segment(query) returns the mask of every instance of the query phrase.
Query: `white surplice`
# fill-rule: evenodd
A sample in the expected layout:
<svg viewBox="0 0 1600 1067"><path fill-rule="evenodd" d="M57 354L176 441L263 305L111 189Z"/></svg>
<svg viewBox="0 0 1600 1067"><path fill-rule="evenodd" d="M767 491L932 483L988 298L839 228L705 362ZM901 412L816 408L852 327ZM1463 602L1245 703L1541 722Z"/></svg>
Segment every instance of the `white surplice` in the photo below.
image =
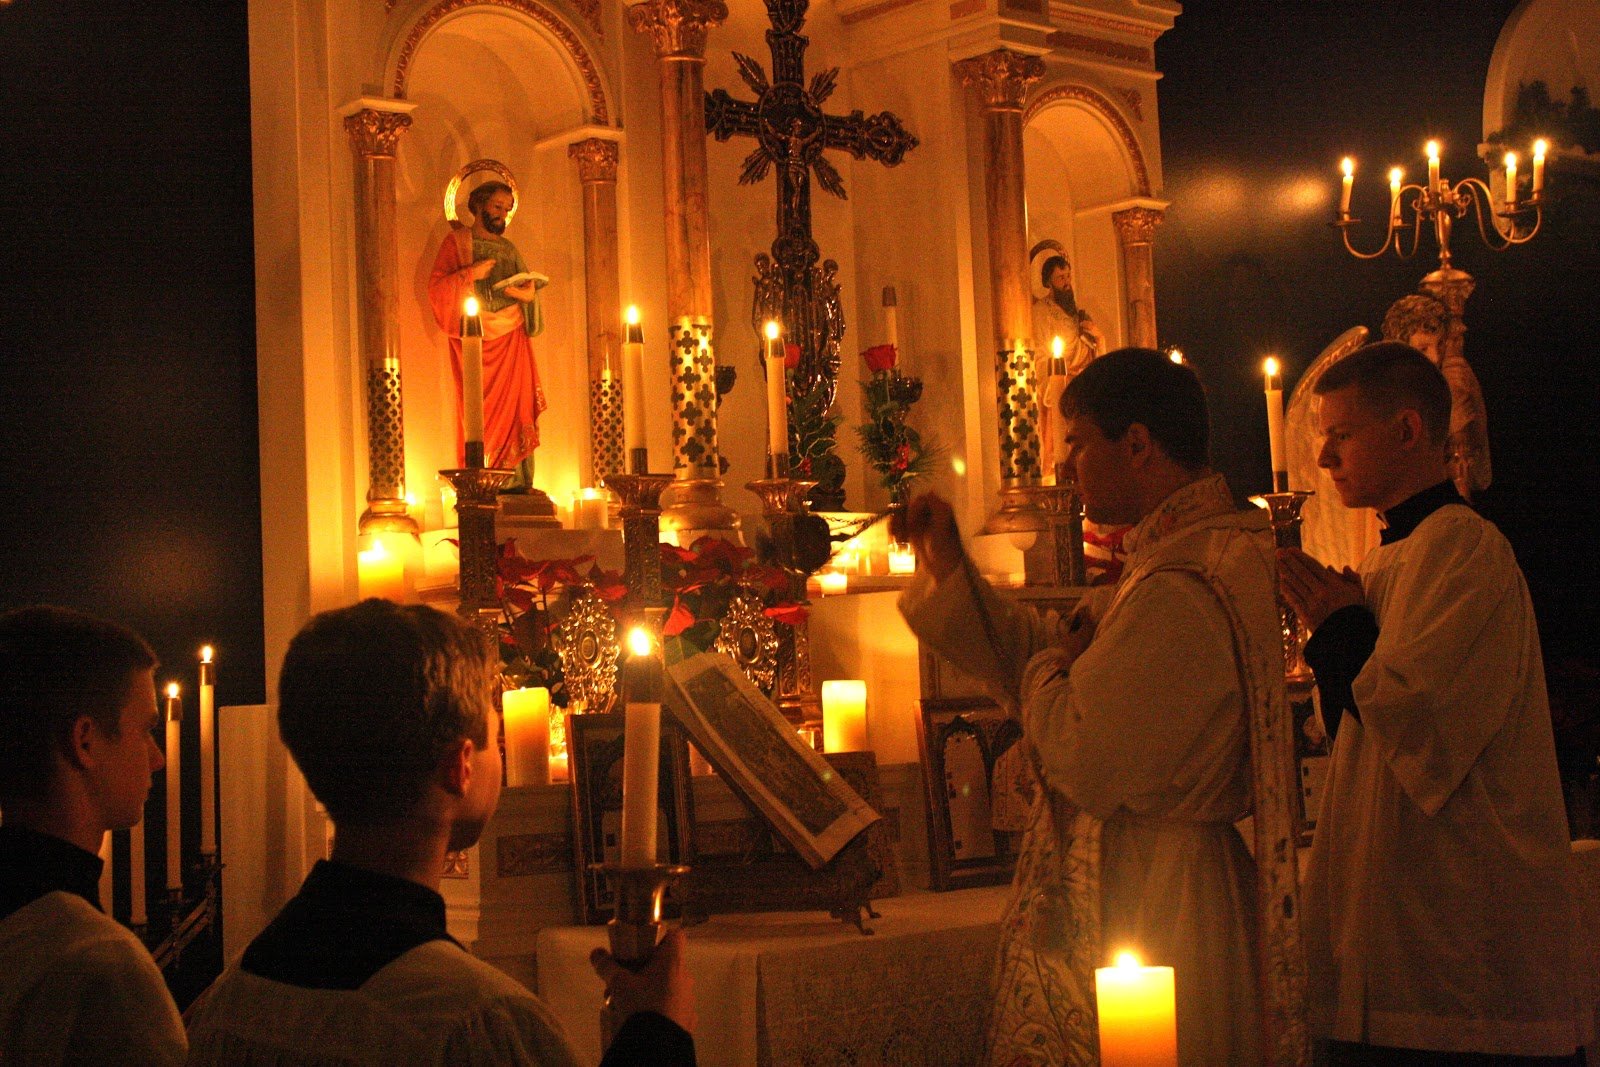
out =
<svg viewBox="0 0 1600 1067"><path fill-rule="evenodd" d="M1365 595L1379 623L1378 643L1351 687L1359 717L1343 717L1327 778L1304 893L1314 1030L1334 1038L1378 1045L1513 1055L1565 1055L1589 1037L1592 1015L1578 1002L1571 963L1576 923L1567 831L1535 619L1522 573L1503 534L1467 507L1454 503L1431 513L1408 536L1372 551L1360 568Z"/></svg>
<svg viewBox="0 0 1600 1067"><path fill-rule="evenodd" d="M160 973L147 950L131 932L76 894L58 891L45 894L0 921L0 1064L79 1064L176 1065L185 1061L185 1041L182 1023Z"/></svg>
<svg viewBox="0 0 1600 1067"><path fill-rule="evenodd" d="M1096 1063L1091 969L1125 946L1147 962L1176 968L1179 1057L1184 1066L1258 1063L1260 1023L1255 961L1256 881L1254 865L1234 824L1250 807L1249 720L1237 648L1253 648L1255 674L1281 672L1271 536L1264 513L1236 513L1223 479L1212 475L1174 494L1128 534L1128 564L1087 650L1069 666L1060 650L1066 623L1016 604L958 570L936 586L924 575L902 600L902 610L917 636L994 690L1001 701L1019 709L1046 786L1022 848L1013 900L1004 921L989 1063ZM1226 598L1250 631L1238 642L1219 598ZM990 644L975 598L981 598L995 633Z"/></svg>

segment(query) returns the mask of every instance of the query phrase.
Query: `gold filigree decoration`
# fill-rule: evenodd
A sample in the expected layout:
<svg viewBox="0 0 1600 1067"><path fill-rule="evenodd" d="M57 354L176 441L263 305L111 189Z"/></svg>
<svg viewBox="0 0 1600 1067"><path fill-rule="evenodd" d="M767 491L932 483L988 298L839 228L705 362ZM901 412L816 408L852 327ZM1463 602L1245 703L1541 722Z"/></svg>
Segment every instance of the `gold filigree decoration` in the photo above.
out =
<svg viewBox="0 0 1600 1067"><path fill-rule="evenodd" d="M470 7L504 8L527 16L555 37L569 52L583 79L589 100L589 122L601 125L610 125L609 108L598 65L573 28L552 10L533 0L440 0L422 15L412 27L401 48L395 67L390 96L404 100L411 63L422 41L440 21L450 15Z"/></svg>
<svg viewBox="0 0 1600 1067"><path fill-rule="evenodd" d="M1146 207L1134 207L1114 212L1112 217L1121 241L1125 245L1151 242L1156 228L1164 221L1164 212L1158 209Z"/></svg>
<svg viewBox="0 0 1600 1067"><path fill-rule="evenodd" d="M560 658L571 706L581 705L593 713L606 711L614 695L620 646L619 628L606 605L592 590L587 590L575 597L567 614L556 627L552 637L552 644Z"/></svg>
<svg viewBox="0 0 1600 1067"><path fill-rule="evenodd" d="M1149 197L1151 193L1148 170L1142 149L1131 125L1110 100L1097 90L1081 85L1061 85L1047 89L1030 102L1024 114L1024 123L1030 122L1046 108L1064 103L1077 103L1095 111L1108 122L1121 141L1131 161L1135 173L1136 195Z"/></svg>
<svg viewBox="0 0 1600 1067"><path fill-rule="evenodd" d="M603 138L589 138L571 144L568 149L569 155L576 163L581 183L602 182L616 182L619 159L619 148L616 141Z"/></svg>
<svg viewBox="0 0 1600 1067"><path fill-rule="evenodd" d="M505 220L508 225L514 217L519 204L518 183L508 167L493 159L481 159L466 164L455 174L447 185L444 195L444 215L452 225L460 225L458 200L461 186L465 179L475 173L486 172L493 173L510 187L513 199L512 207L508 212Z"/></svg>
<svg viewBox="0 0 1600 1067"><path fill-rule="evenodd" d="M777 680L779 641L775 622L763 613L763 604L760 597L746 591L733 597L721 622L715 650L731 658L751 682L765 694L772 695Z"/></svg>
<svg viewBox="0 0 1600 1067"><path fill-rule="evenodd" d="M646 0L627 7L626 13L629 24L636 32L649 34L654 44L658 58L681 58L704 59L708 29L728 19L728 7L722 0Z"/></svg>
<svg viewBox="0 0 1600 1067"><path fill-rule="evenodd" d="M1007 49L998 49L955 63L956 70L963 83L978 92L988 110L1008 110L1021 111L1029 87L1043 76L1046 67L1040 57L1017 52Z"/></svg>
<svg viewBox="0 0 1600 1067"><path fill-rule="evenodd" d="M413 123L410 114L365 108L344 118L344 127L356 152L364 158L391 158L395 157L399 136Z"/></svg>

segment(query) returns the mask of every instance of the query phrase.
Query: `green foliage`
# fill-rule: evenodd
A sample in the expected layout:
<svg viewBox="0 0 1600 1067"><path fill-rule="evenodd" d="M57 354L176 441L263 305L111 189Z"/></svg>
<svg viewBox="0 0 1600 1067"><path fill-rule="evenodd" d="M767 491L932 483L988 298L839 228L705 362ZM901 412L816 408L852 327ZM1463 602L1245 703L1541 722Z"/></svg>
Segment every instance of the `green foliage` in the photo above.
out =
<svg viewBox="0 0 1600 1067"><path fill-rule="evenodd" d="M878 370L862 383L867 419L857 430L863 456L879 477L879 484L889 491L892 500L901 504L908 498L911 482L930 471L938 451L928 447L917 430L906 423L910 409L922 395L921 379L899 374L898 370Z"/></svg>
<svg viewBox="0 0 1600 1067"><path fill-rule="evenodd" d="M801 478L817 482L816 497L842 497L845 468L837 453L836 433L841 417L830 411L825 388L819 388L810 392L794 394L789 413L791 442L794 452L791 458L793 471Z"/></svg>
<svg viewBox="0 0 1600 1067"><path fill-rule="evenodd" d="M1547 138L1553 146L1576 147L1589 154L1600 153L1600 110L1591 105L1589 93L1585 87L1575 86L1570 90L1570 101L1564 104L1552 98L1548 85L1541 80L1520 84L1510 125L1488 137L1489 143L1520 146L1539 137Z"/></svg>

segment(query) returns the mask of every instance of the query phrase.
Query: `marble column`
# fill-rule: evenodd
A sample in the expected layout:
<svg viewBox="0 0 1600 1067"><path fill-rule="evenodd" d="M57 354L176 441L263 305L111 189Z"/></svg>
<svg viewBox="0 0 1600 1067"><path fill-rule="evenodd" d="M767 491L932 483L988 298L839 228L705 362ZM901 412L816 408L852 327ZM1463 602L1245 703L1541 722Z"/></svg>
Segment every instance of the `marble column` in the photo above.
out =
<svg viewBox="0 0 1600 1067"><path fill-rule="evenodd" d="M1152 244L1154 231L1165 218L1161 209L1148 207L1134 207L1112 213L1121 250L1127 305L1127 343L1132 346L1155 348L1157 344Z"/></svg>
<svg viewBox="0 0 1600 1067"><path fill-rule="evenodd" d="M415 534L419 529L406 508L405 455L397 315L398 291L395 156L399 136L413 123L409 113L416 105L405 101L364 98L346 108L344 122L354 157L358 319L360 352L365 368L368 439L368 506L359 523L362 533L391 530Z"/></svg>
<svg viewBox="0 0 1600 1067"><path fill-rule="evenodd" d="M671 505L663 511L663 528L675 531L680 543L689 544L702 533L733 534L739 519L721 503L716 417L717 401L712 326L712 284L703 75L708 30L728 18L728 8L721 0L647 0L626 9L633 30L650 35L656 51L660 82L668 312L671 354L674 476Z"/></svg>
<svg viewBox="0 0 1600 1067"><path fill-rule="evenodd" d="M569 146L569 155L575 162L583 194L586 310L590 391L591 485L603 485L606 475L624 473L620 345L621 313L619 280L617 182L619 150L616 140L588 137Z"/></svg>

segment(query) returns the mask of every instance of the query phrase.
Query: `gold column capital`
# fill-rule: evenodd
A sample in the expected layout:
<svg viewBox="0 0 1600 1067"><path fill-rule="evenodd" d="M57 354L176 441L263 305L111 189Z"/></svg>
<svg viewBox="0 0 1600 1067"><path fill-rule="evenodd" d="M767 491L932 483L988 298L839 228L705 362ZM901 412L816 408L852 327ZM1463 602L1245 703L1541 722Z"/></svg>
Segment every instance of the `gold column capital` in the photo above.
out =
<svg viewBox="0 0 1600 1067"><path fill-rule="evenodd" d="M391 158L395 156L399 136L413 123L409 114L372 108L363 108L345 117L344 126L356 154L363 158Z"/></svg>
<svg viewBox="0 0 1600 1067"><path fill-rule="evenodd" d="M684 58L703 60L709 28L727 20L729 12L724 0L646 0L628 7L626 11L628 23L637 32L651 35L659 59Z"/></svg>
<svg viewBox="0 0 1600 1067"><path fill-rule="evenodd" d="M1134 207L1114 212L1112 216L1120 240L1123 244L1150 243L1153 239L1154 231L1164 220L1164 213L1161 209L1148 207Z"/></svg>
<svg viewBox="0 0 1600 1067"><path fill-rule="evenodd" d="M604 138L588 138L569 145L568 154L576 163L580 181L585 184L600 182L616 182L619 157L619 147L616 141Z"/></svg>
<svg viewBox="0 0 1600 1067"><path fill-rule="evenodd" d="M955 69L963 84L977 92L988 111L1021 110L1029 87L1045 75L1045 65L1040 57L1002 48L956 62Z"/></svg>

